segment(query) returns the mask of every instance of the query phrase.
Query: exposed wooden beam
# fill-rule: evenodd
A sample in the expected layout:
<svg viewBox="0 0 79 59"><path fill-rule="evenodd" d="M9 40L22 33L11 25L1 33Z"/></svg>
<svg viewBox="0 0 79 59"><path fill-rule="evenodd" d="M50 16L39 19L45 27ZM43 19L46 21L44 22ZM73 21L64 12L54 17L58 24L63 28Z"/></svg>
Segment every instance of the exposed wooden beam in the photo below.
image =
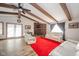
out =
<svg viewBox="0 0 79 59"><path fill-rule="evenodd" d="M11 8L15 8L13 9L19 8L14 5L12 5L4 3L0 3L0 7Z"/></svg>
<svg viewBox="0 0 79 59"><path fill-rule="evenodd" d="M18 13L10 12L0 11L0 14L7 14L14 15L18 15ZM33 21L37 22L39 22L29 17L22 14L20 15L22 16Z"/></svg>
<svg viewBox="0 0 79 59"><path fill-rule="evenodd" d="M18 15L18 13L9 12L1 11L0 10L0 14L7 14L14 15Z"/></svg>
<svg viewBox="0 0 79 59"><path fill-rule="evenodd" d="M19 8L14 5L12 5L4 3L0 3L0 7L10 8L14 9L12 8L16 9ZM27 12L25 12L32 16L44 22L49 24L50 23L46 21L41 18L30 12L31 13ZM24 16L25 18L25 15L21 15ZM8 14L8 13L7 12L7 14ZM28 17L27 16L27 18L28 18ZM33 20L33 19L32 18L32 20Z"/></svg>
<svg viewBox="0 0 79 59"><path fill-rule="evenodd" d="M41 12L52 20L55 20L57 23L58 21L46 11L41 7L35 3L30 3L30 4Z"/></svg>
<svg viewBox="0 0 79 59"><path fill-rule="evenodd" d="M50 24L50 23L44 20L38 16L30 12L27 12L28 14L44 22Z"/></svg>
<svg viewBox="0 0 79 59"><path fill-rule="evenodd" d="M69 21L73 20L72 19L67 7L65 3L60 3L60 5L62 8L65 14Z"/></svg>
<svg viewBox="0 0 79 59"><path fill-rule="evenodd" d="M20 15L22 16L29 19L36 22L39 22L35 20L22 14Z"/></svg>

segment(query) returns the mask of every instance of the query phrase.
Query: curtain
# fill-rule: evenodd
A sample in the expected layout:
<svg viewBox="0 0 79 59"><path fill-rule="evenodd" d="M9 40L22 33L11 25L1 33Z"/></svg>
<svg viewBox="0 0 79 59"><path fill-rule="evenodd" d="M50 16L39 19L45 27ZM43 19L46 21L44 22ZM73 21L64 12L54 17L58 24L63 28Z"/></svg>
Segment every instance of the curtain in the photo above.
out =
<svg viewBox="0 0 79 59"><path fill-rule="evenodd" d="M51 32L53 28L54 28L55 24L51 24L50 27Z"/></svg>
<svg viewBox="0 0 79 59"><path fill-rule="evenodd" d="M63 32L63 40L65 40L65 22L61 23L58 23L58 25Z"/></svg>

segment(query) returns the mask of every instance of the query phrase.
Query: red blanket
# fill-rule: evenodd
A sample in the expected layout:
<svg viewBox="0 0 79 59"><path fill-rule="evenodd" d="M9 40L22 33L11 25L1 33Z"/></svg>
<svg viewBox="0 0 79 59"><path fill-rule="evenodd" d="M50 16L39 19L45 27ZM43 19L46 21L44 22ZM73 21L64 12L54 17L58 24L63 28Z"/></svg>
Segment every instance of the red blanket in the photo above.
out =
<svg viewBox="0 0 79 59"><path fill-rule="evenodd" d="M61 43L53 40L50 40L46 38L40 37L36 37L36 43L32 44L31 46L36 53L40 56L48 56L50 52L60 44Z"/></svg>

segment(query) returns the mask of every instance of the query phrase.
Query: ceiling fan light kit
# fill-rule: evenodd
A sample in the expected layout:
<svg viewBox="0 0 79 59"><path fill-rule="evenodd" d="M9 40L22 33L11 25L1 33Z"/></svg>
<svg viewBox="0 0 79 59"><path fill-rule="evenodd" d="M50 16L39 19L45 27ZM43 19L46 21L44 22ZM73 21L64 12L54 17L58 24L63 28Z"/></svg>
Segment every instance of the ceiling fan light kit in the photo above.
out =
<svg viewBox="0 0 79 59"><path fill-rule="evenodd" d="M17 21L19 23L21 23L21 21L19 17Z"/></svg>
<svg viewBox="0 0 79 59"><path fill-rule="evenodd" d="M28 9L24 9L22 4L20 3L18 3L18 18L17 22L20 23L21 23L21 13L25 14L25 12L29 12L32 11Z"/></svg>

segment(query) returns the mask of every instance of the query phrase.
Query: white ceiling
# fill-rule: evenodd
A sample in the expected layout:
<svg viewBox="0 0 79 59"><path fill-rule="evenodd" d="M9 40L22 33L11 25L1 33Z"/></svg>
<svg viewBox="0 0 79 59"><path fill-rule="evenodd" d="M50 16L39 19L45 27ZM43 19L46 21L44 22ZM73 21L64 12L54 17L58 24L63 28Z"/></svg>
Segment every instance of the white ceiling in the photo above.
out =
<svg viewBox="0 0 79 59"><path fill-rule="evenodd" d="M79 18L79 3L73 3L69 4L70 3L66 4L69 11L72 18Z"/></svg>
<svg viewBox="0 0 79 59"><path fill-rule="evenodd" d="M53 22L54 22L54 21L47 17L42 13L38 10L29 4L24 4L24 8L30 9L32 11L30 12L38 16L44 20L45 20L50 23Z"/></svg>
<svg viewBox="0 0 79 59"><path fill-rule="evenodd" d="M51 15L58 21L66 20L67 19L63 11L62 10L62 9L58 3L44 3L46 4L39 3L41 4L37 4L39 5ZM63 15L63 16L62 17L62 15Z"/></svg>
<svg viewBox="0 0 79 59"><path fill-rule="evenodd" d="M64 12L59 3L36 3L46 11L53 17L58 21L60 22L64 22L68 20ZM44 20L50 23L54 23L56 22L52 19L51 19L45 15L37 9L28 3L23 3L22 6L23 4L23 8L25 8L31 10L31 13L36 14L34 15L38 16ZM78 18L79 16L79 4L77 3L66 3L67 7L72 18L73 21L73 18ZM17 10L16 9L12 9L0 7L0 11L4 11L13 12L17 12ZM31 18L36 20L42 23L45 23L40 20L26 13L25 15L30 17ZM18 6L18 4L16 3L8 3L12 5Z"/></svg>

